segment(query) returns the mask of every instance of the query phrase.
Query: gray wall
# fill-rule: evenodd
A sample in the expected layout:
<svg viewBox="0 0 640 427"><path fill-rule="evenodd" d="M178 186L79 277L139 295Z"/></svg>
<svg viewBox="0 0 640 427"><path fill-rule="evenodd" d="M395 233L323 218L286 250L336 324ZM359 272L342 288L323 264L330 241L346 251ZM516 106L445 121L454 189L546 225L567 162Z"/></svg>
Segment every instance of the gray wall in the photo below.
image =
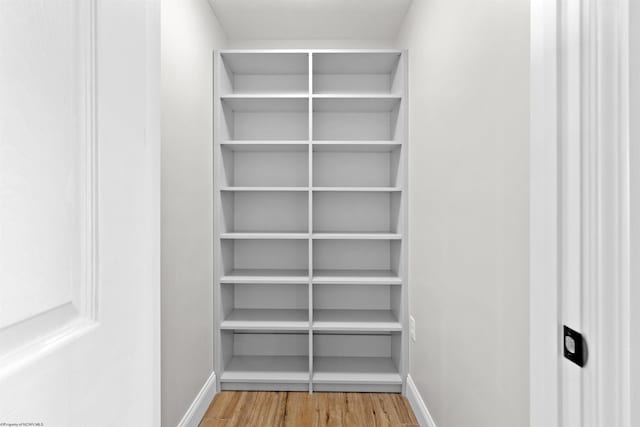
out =
<svg viewBox="0 0 640 427"><path fill-rule="evenodd" d="M416 320L417 340L411 347L411 375L438 425L442 427L519 427L528 425L528 158L529 2L525 0L414 0L398 39L398 47L409 49L410 131L410 309Z"/></svg>
<svg viewBox="0 0 640 427"><path fill-rule="evenodd" d="M224 47L226 40L219 24L206 0L162 0L161 38L162 120L162 391L162 426L176 426L213 370L212 274L212 49Z"/></svg>

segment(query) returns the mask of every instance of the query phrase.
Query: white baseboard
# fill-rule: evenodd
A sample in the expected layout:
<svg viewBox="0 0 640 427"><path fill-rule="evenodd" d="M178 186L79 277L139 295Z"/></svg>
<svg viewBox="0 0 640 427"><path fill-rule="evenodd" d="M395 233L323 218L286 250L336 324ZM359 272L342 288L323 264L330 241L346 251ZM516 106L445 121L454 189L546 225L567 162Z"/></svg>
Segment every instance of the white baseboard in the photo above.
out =
<svg viewBox="0 0 640 427"><path fill-rule="evenodd" d="M177 427L197 427L209 406L216 393L216 376L214 371L207 380L190 406L179 423Z"/></svg>
<svg viewBox="0 0 640 427"><path fill-rule="evenodd" d="M424 401L410 375L407 377L406 390L407 398L412 408L420 426L421 427L437 427Z"/></svg>

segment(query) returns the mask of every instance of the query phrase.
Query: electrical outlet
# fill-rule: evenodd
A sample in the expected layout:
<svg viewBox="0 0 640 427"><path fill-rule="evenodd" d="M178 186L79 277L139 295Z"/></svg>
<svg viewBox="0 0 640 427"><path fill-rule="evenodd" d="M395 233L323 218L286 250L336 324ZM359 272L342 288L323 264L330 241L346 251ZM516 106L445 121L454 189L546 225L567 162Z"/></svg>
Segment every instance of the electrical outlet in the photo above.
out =
<svg viewBox="0 0 640 427"><path fill-rule="evenodd" d="M409 319L410 323L410 337L413 342L417 341L416 340L416 331L415 318L412 316L411 315Z"/></svg>

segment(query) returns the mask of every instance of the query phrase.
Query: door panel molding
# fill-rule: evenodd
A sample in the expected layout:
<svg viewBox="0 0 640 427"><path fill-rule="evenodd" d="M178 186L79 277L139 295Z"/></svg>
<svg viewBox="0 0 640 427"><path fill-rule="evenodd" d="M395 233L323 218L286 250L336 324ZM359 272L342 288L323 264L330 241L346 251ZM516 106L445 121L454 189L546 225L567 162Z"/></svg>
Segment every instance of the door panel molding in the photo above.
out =
<svg viewBox="0 0 640 427"><path fill-rule="evenodd" d="M76 337L85 333L97 326L99 301L97 268L98 262L97 199L97 174L96 93L96 0L76 0L74 4L75 20L78 41L74 66L78 75L77 99L77 125L76 134L80 151L76 156L79 168L78 205L78 248L79 262L77 266L76 278L72 280L71 292L69 300L57 306L32 315L25 319L8 325L0 329L0 378L8 374L28 362L41 357ZM53 143L44 140L42 144ZM40 214L47 215L47 211Z"/></svg>

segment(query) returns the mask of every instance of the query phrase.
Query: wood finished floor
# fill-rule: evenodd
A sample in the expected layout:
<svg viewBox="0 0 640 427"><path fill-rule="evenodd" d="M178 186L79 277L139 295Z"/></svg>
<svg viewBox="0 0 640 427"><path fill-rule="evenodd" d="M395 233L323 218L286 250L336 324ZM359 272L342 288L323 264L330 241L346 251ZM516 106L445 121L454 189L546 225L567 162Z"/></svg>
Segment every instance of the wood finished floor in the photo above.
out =
<svg viewBox="0 0 640 427"><path fill-rule="evenodd" d="M372 393L315 393L311 394L304 392L263 392L225 391L217 394L200 423L199 427L361 427L418 427L418 423L405 397L398 394Z"/></svg>

